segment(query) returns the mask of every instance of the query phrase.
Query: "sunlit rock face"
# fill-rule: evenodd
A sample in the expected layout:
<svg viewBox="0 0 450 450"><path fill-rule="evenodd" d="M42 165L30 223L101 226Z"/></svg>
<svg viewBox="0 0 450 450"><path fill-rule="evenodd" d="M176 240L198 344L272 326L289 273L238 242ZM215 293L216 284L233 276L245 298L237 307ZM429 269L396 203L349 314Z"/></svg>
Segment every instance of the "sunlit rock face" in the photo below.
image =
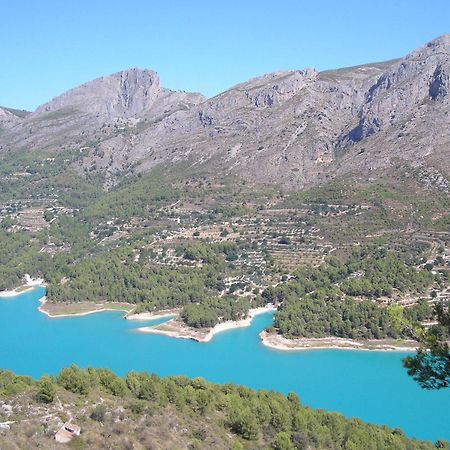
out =
<svg viewBox="0 0 450 450"><path fill-rule="evenodd" d="M291 188L299 188L348 174L363 174L367 176L386 172L402 164L438 168L443 177L448 177L450 140L449 113L450 71L450 36L442 36L401 59L321 72L311 69L271 73L240 84L210 99L196 93L176 92L161 87L158 74L151 70L131 69L92 81L71 90L41 106L32 114L20 117L0 109L0 146L3 151L22 149L26 151L43 150L53 152L84 149L86 155L73 164L80 172L102 172L109 183L116 183L121 177L148 171L160 163L170 166L181 161L192 167L202 167L203 172L211 176L235 174L253 183L276 183Z"/></svg>

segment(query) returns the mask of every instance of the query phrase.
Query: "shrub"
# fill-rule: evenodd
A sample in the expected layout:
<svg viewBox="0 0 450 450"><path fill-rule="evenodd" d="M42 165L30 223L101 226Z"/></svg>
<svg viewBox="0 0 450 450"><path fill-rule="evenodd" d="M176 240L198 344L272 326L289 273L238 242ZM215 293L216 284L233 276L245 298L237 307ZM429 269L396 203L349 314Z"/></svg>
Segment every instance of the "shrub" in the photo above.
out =
<svg viewBox="0 0 450 450"><path fill-rule="evenodd" d="M90 416L90 418L96 421L100 422L104 422L106 415L106 405L104 403L96 405Z"/></svg>
<svg viewBox="0 0 450 450"><path fill-rule="evenodd" d="M44 403L48 404L53 402L55 397L55 388L50 377L45 374L38 383L38 389L35 397L38 402Z"/></svg>

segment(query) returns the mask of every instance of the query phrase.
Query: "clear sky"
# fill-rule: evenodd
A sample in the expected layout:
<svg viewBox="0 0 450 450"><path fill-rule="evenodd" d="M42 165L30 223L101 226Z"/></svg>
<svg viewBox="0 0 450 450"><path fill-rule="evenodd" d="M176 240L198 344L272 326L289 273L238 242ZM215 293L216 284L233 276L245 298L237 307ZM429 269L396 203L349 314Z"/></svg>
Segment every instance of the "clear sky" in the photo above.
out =
<svg viewBox="0 0 450 450"><path fill-rule="evenodd" d="M311 67L321 70L390 59L403 55L432 39L450 31L450 0L183 0L11 0L0 0L0 41L1 45L0 88L0 105L32 110L40 104L72 87L97 77L132 67L151 68L158 72L165 87L190 91L198 91L211 96L252 77L273 71Z"/></svg>

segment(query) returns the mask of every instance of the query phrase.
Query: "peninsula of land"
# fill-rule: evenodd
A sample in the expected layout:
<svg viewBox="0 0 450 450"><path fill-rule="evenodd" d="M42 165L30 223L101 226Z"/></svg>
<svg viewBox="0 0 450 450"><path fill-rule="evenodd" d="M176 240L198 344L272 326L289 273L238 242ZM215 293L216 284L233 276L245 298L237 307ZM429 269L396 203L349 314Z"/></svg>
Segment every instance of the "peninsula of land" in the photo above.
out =
<svg viewBox="0 0 450 450"><path fill-rule="evenodd" d="M277 307L272 304L261 307L250 309L246 317L239 320L221 322L211 328L195 328L187 326L180 318L181 308L173 308L141 313L134 313L135 305L125 302L104 302L94 303L90 302L64 303L48 302L47 296L43 296L39 301L38 311L50 318L57 318L83 316L106 311L123 311L125 320L140 321L147 321L168 318L168 320L160 324L136 328L137 333L157 334L180 339L189 339L203 343L211 341L216 334L225 331L250 326L253 318L257 315L276 311ZM263 330L259 335L263 345L268 348L283 351L296 351L333 349L348 350L414 352L419 344L413 340L375 339L361 340L331 336L320 338L300 338L290 339L273 331ZM24 278L25 284L12 290L0 292L0 297L13 297L24 293L37 287L45 286L44 279L34 279L26 274Z"/></svg>
<svg viewBox="0 0 450 450"><path fill-rule="evenodd" d="M0 298L5 297L11 297L19 295L31 290L37 287L41 286L45 286L45 281L41 278L32 278L27 274L25 274L24 279L25 284L11 290L0 291Z"/></svg>
<svg viewBox="0 0 450 450"><path fill-rule="evenodd" d="M302 338L290 339L278 334L264 330L259 334L262 344L267 347L272 349L284 351L294 351L328 349L355 350L390 351L398 351L411 352L417 349L418 343L413 340L374 339L366 340L358 340L346 338L341 338L332 336L321 338Z"/></svg>
<svg viewBox="0 0 450 450"><path fill-rule="evenodd" d="M220 323L209 329L197 329L186 326L177 316L163 323L156 326L141 327L137 329L138 332L163 335L176 338L189 339L199 342L205 343L210 341L218 333L228 330L250 326L252 321L255 316L269 312L276 312L276 307L272 305L250 309L246 317L240 320L234 321L228 321ZM136 315L128 316L127 319L147 320L152 317L147 312L142 315ZM172 309L170 316L175 313Z"/></svg>

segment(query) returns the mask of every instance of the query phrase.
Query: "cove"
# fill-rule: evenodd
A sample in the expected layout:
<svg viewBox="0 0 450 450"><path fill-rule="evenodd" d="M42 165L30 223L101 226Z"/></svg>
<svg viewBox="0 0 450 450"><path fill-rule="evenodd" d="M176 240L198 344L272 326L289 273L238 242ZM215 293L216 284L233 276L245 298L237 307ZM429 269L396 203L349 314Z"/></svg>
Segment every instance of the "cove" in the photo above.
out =
<svg viewBox="0 0 450 450"><path fill-rule="evenodd" d="M37 311L38 301L45 293L44 288L37 288L14 297L0 299L0 367L22 374L38 377L45 373L56 374L62 368L74 363L81 367L107 367L121 375L131 370L154 372L161 376L178 375L201 377L213 382L242 384L255 389L267 389L286 393L293 391L298 394L303 404L341 413L348 417L357 417L367 422L401 428L408 436L428 440L445 439L450 440L450 429L448 422L450 407L450 390L428 391L422 389L408 377L400 362L406 353L333 350L312 350L297 352L285 352L268 349L260 343L258 333L272 322L272 313L255 317L250 327L227 331L217 335L207 344L157 335L136 333L135 328L163 321L139 322L122 320L123 312L104 312L81 317L51 319Z"/></svg>

